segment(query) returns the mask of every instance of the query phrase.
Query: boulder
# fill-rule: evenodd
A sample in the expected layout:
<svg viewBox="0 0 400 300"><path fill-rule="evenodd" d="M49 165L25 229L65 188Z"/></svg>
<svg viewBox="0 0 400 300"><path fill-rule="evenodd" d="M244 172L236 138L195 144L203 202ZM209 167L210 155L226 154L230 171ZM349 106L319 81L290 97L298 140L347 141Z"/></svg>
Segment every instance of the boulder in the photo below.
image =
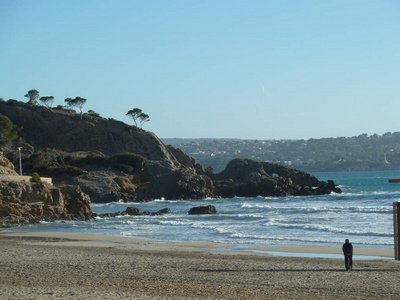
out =
<svg viewBox="0 0 400 300"><path fill-rule="evenodd" d="M212 205L207 205L209 206L204 206L194 207L189 210L188 214L217 214L217 212L216 208Z"/></svg>
<svg viewBox="0 0 400 300"><path fill-rule="evenodd" d="M160 210L156 213L165 214L169 213L172 211L168 208L165 208Z"/></svg>
<svg viewBox="0 0 400 300"><path fill-rule="evenodd" d="M126 210L127 214L132 216L133 215L143 215L143 213L142 209L134 207L128 207Z"/></svg>

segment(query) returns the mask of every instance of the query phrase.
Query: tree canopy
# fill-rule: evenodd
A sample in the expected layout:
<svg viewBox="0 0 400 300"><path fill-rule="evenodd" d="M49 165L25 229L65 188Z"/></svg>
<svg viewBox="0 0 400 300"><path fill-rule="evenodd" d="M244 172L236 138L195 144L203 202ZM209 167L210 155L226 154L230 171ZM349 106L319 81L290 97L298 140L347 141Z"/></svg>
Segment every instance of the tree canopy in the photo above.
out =
<svg viewBox="0 0 400 300"><path fill-rule="evenodd" d="M142 129L143 124L150 121L149 117L150 116L144 113L141 113L139 116L140 124Z"/></svg>
<svg viewBox="0 0 400 300"><path fill-rule="evenodd" d="M150 121L149 115L147 114L142 112L142 110L138 108L135 108L129 111L125 114L134 120L135 126L137 126L137 120L139 120L141 128L142 128L143 124Z"/></svg>
<svg viewBox="0 0 400 300"><path fill-rule="evenodd" d="M39 97L39 91L35 90L37 89L32 89L27 92L27 94L23 97L27 97L29 100L28 99L28 104L35 105L37 104L37 100Z"/></svg>
<svg viewBox="0 0 400 300"><path fill-rule="evenodd" d="M143 114L142 110L138 108L133 108L135 109L130 110L125 114L134 120L135 126L137 126L137 119L140 118L140 115Z"/></svg>
<svg viewBox="0 0 400 300"><path fill-rule="evenodd" d="M40 97L39 100L41 102L46 106L50 108L51 107L52 107L54 99L54 96L42 96L44 97Z"/></svg>
<svg viewBox="0 0 400 300"><path fill-rule="evenodd" d="M81 119L82 117L82 109L87 100L87 99L80 97L79 98L78 96L73 99L71 98L67 98L63 101L66 102L68 107L78 107L80 111Z"/></svg>

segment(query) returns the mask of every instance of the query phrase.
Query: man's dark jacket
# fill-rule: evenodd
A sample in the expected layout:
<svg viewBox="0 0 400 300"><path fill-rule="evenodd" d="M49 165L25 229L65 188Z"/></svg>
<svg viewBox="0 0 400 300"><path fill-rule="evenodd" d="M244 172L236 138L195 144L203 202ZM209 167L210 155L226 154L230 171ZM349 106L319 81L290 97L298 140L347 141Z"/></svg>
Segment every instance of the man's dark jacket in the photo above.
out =
<svg viewBox="0 0 400 300"><path fill-rule="evenodd" d="M353 247L351 243L347 242L345 244L344 242L342 249L345 256L348 255L353 255Z"/></svg>

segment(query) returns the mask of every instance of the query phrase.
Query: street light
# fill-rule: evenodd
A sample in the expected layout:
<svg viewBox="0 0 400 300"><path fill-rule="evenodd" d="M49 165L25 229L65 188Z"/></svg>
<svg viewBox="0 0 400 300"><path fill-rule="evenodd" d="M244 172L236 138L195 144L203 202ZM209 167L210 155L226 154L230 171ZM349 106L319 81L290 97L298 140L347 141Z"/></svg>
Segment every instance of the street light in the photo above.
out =
<svg viewBox="0 0 400 300"><path fill-rule="evenodd" d="M22 166L21 155L21 151L22 147L17 147L19 151L19 157L20 171L20 176L22 176Z"/></svg>

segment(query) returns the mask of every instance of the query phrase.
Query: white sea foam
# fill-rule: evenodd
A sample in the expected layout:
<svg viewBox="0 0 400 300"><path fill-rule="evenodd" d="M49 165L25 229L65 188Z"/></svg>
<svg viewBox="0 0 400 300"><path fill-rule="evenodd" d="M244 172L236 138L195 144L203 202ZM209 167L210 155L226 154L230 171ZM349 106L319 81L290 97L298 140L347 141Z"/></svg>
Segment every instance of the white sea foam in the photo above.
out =
<svg viewBox="0 0 400 300"><path fill-rule="evenodd" d="M333 180L340 185L345 193L318 196L280 197L238 197L230 199L208 199L180 201L160 199L145 203L127 203L120 201L111 203L93 204L92 209L97 213L124 211L131 205L146 211L157 211L166 207L171 208L171 213L161 216L121 216L117 218L97 218L88 222L80 221L33 224L29 226L4 230L33 231L64 231L101 233L125 236L135 236L165 241L191 241L200 240L239 244L260 245L330 245L339 244L346 238L350 238L355 245L389 247L393 244L392 229L392 203L400 199L400 189L388 184L376 184L371 173L366 172L360 174L340 173L324 174L324 176L333 176ZM188 215L189 209L194 206L208 205L211 202L217 209L218 215ZM386 181L380 177L379 182Z"/></svg>

